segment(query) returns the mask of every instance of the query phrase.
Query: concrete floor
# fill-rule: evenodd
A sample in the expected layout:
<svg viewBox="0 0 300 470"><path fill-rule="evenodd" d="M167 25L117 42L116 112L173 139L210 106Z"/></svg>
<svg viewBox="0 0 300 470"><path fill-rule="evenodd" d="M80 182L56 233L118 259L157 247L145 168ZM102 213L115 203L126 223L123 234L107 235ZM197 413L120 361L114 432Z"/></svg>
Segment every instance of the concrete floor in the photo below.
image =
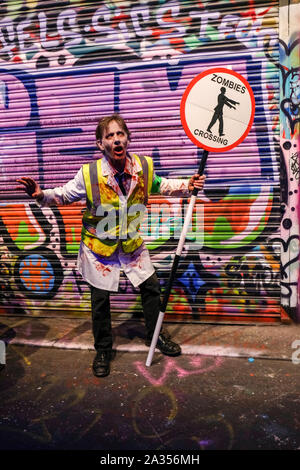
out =
<svg viewBox="0 0 300 470"><path fill-rule="evenodd" d="M38 328L35 319L28 320L27 326L17 318L2 318L2 336L7 343L6 366L0 371L0 449L66 450L129 451L144 451L259 450L300 450L300 354L292 346L293 341L300 340L300 329L297 325L257 326L191 325L187 327L172 325L170 329L177 340L181 338L184 354L176 358L168 358L156 352L151 367L144 366L148 349L143 344L139 325L130 325L125 332L124 325L115 325L116 347L111 373L108 377L100 379L92 375L91 367L94 356L89 329L77 322L68 328L63 321L59 340L50 333L58 322L41 319ZM78 342L74 330L82 340ZM49 336L55 342L49 345ZM69 344L66 338L73 338Z"/></svg>

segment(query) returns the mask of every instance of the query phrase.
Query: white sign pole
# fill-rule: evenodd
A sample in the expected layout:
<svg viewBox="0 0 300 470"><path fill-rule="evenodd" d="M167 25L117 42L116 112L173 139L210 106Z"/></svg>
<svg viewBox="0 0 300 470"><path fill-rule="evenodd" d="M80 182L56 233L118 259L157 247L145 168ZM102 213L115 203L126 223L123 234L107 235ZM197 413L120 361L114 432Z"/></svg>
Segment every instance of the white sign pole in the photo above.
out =
<svg viewBox="0 0 300 470"><path fill-rule="evenodd" d="M152 360L157 343L164 317L172 286L180 259L181 255L184 245L190 222L193 214L193 210L197 199L198 189L194 188L191 196L183 227L173 262L172 267L167 286L165 292L161 310L158 317L154 333L152 339L146 362L146 366L150 367ZM198 174L201 175L203 174L209 152L205 150L202 157L199 167Z"/></svg>

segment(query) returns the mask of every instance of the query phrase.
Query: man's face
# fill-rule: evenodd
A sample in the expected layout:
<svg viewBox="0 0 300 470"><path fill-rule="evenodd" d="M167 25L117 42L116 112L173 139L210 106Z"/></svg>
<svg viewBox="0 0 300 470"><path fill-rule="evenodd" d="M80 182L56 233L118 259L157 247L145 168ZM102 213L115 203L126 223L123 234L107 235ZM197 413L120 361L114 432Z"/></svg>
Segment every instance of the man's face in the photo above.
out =
<svg viewBox="0 0 300 470"><path fill-rule="evenodd" d="M98 143L99 148L101 149L110 160L112 164L116 164L118 166L125 162L128 143L129 143L127 134L119 124L115 121L111 121L105 130L102 137L102 141Z"/></svg>

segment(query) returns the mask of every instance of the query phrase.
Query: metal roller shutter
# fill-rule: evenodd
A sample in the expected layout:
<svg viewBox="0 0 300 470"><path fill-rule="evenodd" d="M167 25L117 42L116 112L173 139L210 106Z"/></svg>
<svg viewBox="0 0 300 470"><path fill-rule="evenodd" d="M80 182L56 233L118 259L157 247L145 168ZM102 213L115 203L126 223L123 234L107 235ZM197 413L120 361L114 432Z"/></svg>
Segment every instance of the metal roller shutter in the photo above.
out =
<svg viewBox="0 0 300 470"><path fill-rule="evenodd" d="M74 176L83 163L97 157L94 132L99 117L118 112L125 118L132 133L131 151L153 157L157 174L170 177L189 177L196 171L202 152L187 139L181 124L179 110L182 95L190 80L204 70L217 66L230 67L244 76L254 90L256 109L253 127L245 141L233 150L223 154L209 154L205 192L200 194L194 220L183 254L170 300L166 320L184 321L280 321L280 245L277 240L280 218L279 150L275 139L279 132L279 77L274 62L278 57L278 27L279 7L277 1L224 1L194 1L92 2L60 1L6 2L0 11L1 168L0 179L1 200L0 211L1 235L1 313L40 316L90 316L90 292L76 271L76 260L80 239L82 204L42 209L16 189L15 179L23 175L33 176L46 188L62 185ZM163 287L168 276L187 202L184 198L151 196L142 230ZM123 276L119 292L111 300L114 319L140 315L139 294ZM204 218L204 238L200 235L202 214Z"/></svg>

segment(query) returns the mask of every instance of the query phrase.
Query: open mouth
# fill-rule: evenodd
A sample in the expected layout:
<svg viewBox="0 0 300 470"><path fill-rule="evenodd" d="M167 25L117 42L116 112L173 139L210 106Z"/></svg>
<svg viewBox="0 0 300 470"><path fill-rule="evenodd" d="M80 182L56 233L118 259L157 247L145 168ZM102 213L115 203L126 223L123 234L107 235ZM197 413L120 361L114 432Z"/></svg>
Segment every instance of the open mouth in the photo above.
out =
<svg viewBox="0 0 300 470"><path fill-rule="evenodd" d="M114 155L117 155L115 156L119 157L123 156L124 152L124 150L122 146L117 146L113 149Z"/></svg>

